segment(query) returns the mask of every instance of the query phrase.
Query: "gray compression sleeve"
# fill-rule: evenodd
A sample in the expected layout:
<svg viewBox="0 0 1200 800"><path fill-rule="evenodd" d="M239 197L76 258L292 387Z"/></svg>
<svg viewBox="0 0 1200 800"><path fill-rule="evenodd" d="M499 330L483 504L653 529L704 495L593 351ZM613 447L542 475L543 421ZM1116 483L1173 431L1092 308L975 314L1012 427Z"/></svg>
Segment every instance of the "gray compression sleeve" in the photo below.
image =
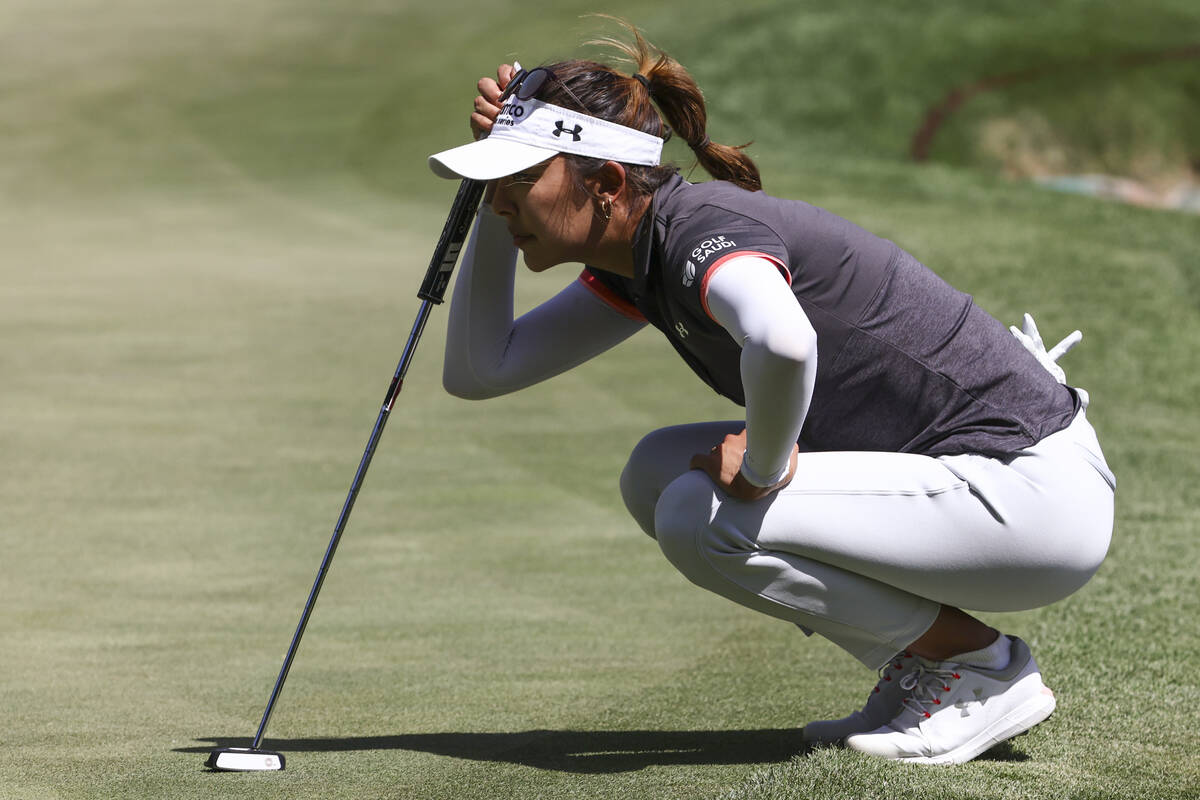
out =
<svg viewBox="0 0 1200 800"><path fill-rule="evenodd" d="M451 394L468 399L483 399L518 390L572 368L623 341L645 325L615 311L576 280L556 295L514 321L514 288L517 251L504 221L485 204L480 209L476 224L463 255L462 266L451 298L442 384Z"/></svg>
<svg viewBox="0 0 1200 800"><path fill-rule="evenodd" d="M813 393L817 364L816 333L775 263L763 258L747 255L722 264L708 281L706 303L714 318L742 347L740 367L746 403L747 448L742 468L742 476L755 486L771 486L786 476L793 444L797 442Z"/></svg>

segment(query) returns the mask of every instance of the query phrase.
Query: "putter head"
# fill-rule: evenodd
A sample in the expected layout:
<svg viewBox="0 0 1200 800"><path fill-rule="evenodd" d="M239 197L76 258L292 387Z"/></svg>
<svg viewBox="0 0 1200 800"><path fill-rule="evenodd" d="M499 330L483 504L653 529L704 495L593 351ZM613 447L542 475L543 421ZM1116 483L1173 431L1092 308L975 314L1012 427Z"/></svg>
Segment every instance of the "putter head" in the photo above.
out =
<svg viewBox="0 0 1200 800"><path fill-rule="evenodd" d="M283 755L278 752L248 748L227 747L213 750L204 765L216 771L279 771L285 769L285 760Z"/></svg>

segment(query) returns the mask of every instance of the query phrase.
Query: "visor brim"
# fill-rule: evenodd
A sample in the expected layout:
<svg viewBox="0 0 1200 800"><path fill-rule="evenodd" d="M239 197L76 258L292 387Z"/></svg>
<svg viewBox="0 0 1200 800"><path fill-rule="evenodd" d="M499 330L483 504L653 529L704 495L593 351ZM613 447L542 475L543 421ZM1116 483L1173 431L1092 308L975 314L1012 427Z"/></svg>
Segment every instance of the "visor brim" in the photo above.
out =
<svg viewBox="0 0 1200 800"><path fill-rule="evenodd" d="M461 178L488 181L511 175L541 163L557 155L558 151L538 147L521 142L496 138L487 138L431 155L428 159L429 166L437 176L448 179Z"/></svg>

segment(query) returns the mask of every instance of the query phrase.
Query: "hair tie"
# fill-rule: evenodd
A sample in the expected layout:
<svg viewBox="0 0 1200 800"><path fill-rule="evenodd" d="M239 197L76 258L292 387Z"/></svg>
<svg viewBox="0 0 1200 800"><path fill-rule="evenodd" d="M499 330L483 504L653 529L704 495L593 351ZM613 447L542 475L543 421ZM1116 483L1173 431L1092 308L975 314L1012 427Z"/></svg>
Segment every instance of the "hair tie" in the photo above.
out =
<svg viewBox="0 0 1200 800"><path fill-rule="evenodd" d="M691 149L696 150L701 150L705 148L712 143L707 133L701 141L690 145Z"/></svg>
<svg viewBox="0 0 1200 800"><path fill-rule="evenodd" d="M649 79L645 76L639 73L635 73L632 77L643 85L648 93L650 90L650 83Z"/></svg>

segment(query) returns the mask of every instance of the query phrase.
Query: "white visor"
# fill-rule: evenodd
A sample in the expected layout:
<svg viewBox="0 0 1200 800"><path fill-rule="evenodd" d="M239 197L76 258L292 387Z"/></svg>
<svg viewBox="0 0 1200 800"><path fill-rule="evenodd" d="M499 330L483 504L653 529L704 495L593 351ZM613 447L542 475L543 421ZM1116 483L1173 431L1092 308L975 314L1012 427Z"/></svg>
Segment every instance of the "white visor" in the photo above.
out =
<svg viewBox="0 0 1200 800"><path fill-rule="evenodd" d="M514 97L507 101L486 138L429 156L429 166L439 177L491 180L516 173L547 160L560 152L638 165L656 166L660 163L663 139L631 128L533 99L523 101Z"/></svg>

